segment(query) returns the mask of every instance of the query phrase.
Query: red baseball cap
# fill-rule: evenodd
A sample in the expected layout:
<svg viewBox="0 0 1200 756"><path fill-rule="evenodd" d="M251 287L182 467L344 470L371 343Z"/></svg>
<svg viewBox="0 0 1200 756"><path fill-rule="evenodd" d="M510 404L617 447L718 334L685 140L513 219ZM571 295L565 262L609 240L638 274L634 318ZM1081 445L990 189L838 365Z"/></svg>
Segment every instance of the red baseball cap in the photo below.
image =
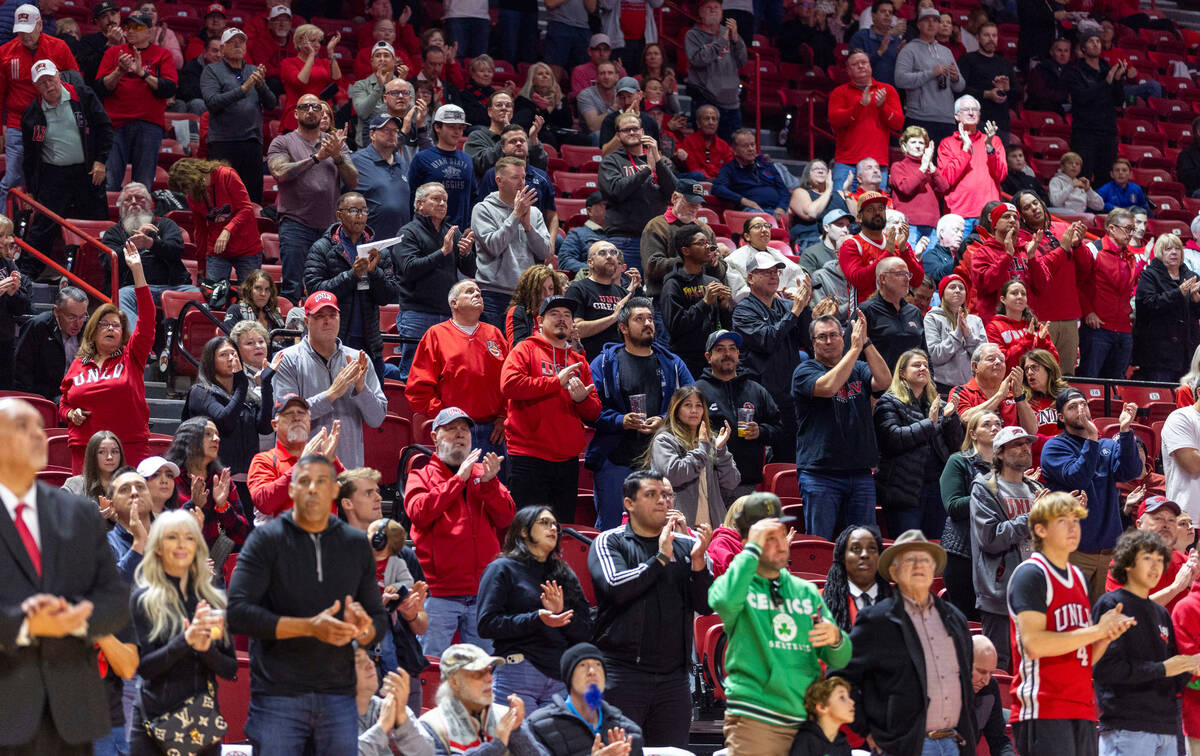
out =
<svg viewBox="0 0 1200 756"><path fill-rule="evenodd" d="M225 6L219 3L212 3L206 7L205 14L207 16L215 13L224 16L228 16Z"/></svg>
<svg viewBox="0 0 1200 756"><path fill-rule="evenodd" d="M305 301L304 310L306 315L312 315L324 308L331 307L336 311L340 312L336 296L332 292L326 291L319 291L310 295Z"/></svg>

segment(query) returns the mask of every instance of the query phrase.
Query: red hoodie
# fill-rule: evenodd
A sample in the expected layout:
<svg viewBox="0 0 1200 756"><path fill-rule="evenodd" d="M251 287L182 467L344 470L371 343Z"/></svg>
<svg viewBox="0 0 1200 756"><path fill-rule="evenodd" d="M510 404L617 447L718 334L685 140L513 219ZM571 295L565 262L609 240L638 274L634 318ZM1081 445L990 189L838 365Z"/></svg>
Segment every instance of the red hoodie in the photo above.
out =
<svg viewBox="0 0 1200 756"><path fill-rule="evenodd" d="M719 577L727 571L732 560L745 549L737 530L722 526L717 528L714 532L706 553L711 560L714 577Z"/></svg>
<svg viewBox="0 0 1200 756"><path fill-rule="evenodd" d="M135 466L146 457L149 434L149 413L144 382L145 367L155 339L155 305L148 285L135 288L139 317L133 334L122 350L99 367L90 358L85 361L77 357L68 367L60 387L59 417L68 429L68 447L72 450L74 474L81 473L84 448L94 433L100 430L111 430L121 441L127 462ZM77 425L66 418L75 407L90 412L82 425Z"/></svg>
<svg viewBox="0 0 1200 756"><path fill-rule="evenodd" d="M1021 281L1030 287L1031 269L1024 247L1018 243L1015 247L1015 253L1010 256L1005 245L990 235L973 250L970 260L970 278L977 297L974 312L987 324L995 317L1000 298L1000 289L1007 281L1015 279Z"/></svg>
<svg viewBox="0 0 1200 756"><path fill-rule="evenodd" d="M1190 592L1177 603L1171 613L1176 635L1177 649L1178 653L1188 655L1200 653L1200 580L1192 584ZM1183 731L1188 738L1200 738L1200 688L1191 687L1196 678L1192 678L1182 695L1182 709Z"/></svg>
<svg viewBox="0 0 1200 756"><path fill-rule="evenodd" d="M1031 331L1026 321L1014 319L1007 316L998 314L986 325L985 330L989 341L998 345L1005 354L1007 370L1011 371L1013 367L1019 366L1021 358L1029 351L1036 348L1048 350L1058 360L1057 350L1049 337L1041 338Z"/></svg>
<svg viewBox="0 0 1200 756"><path fill-rule="evenodd" d="M464 333L451 319L430 327L421 339L412 363L405 391L408 400L414 410L432 418L445 406L459 407L477 422L489 422L505 414L505 401L500 390L501 371L510 346L499 329L481 321L473 334Z"/></svg>
<svg viewBox="0 0 1200 756"><path fill-rule="evenodd" d="M1044 238L1033 261L1035 269L1027 288L1030 307L1040 320L1047 322L1076 320L1081 317L1079 290L1077 275L1083 255L1091 255L1082 245L1070 251L1059 245L1050 248L1050 240ZM1032 235L1023 229L1019 234L1019 244L1027 245Z"/></svg>
<svg viewBox="0 0 1200 756"><path fill-rule="evenodd" d="M1106 236L1100 240L1098 253L1093 257L1087 249L1079 255L1080 260L1079 279L1081 308L1084 316L1094 312L1102 322L1101 329L1123 333L1131 333L1132 300L1140 274L1145 263L1136 259L1126 251L1118 250L1110 238Z"/></svg>
<svg viewBox="0 0 1200 756"><path fill-rule="evenodd" d="M889 253L884 246L868 238L861 232L845 239L838 250L839 264L848 283L857 290L860 303L876 292L876 267L879 260L893 255L904 260L912 277L911 281L916 285L924 278L924 270L906 241L901 242L900 247L894 252Z"/></svg>
<svg viewBox="0 0 1200 756"><path fill-rule="evenodd" d="M584 449L586 438L582 421L593 422L599 417L602 405L593 389L584 401L576 403L557 377L560 371L573 363L581 366L574 374L588 387L593 383L586 357L572 350L554 347L538 332L514 347L505 361L501 374L501 390L509 405L505 428L509 453L557 462L573 459Z"/></svg>
<svg viewBox="0 0 1200 756"><path fill-rule="evenodd" d="M497 531L507 528L515 515L515 504L507 488L496 477L487 482L479 482L485 467L480 463L474 464L467 484L435 454L426 466L413 471L408 478L404 500L412 525L410 531L416 553L432 595L436 597L476 595L483 571L501 550Z"/></svg>

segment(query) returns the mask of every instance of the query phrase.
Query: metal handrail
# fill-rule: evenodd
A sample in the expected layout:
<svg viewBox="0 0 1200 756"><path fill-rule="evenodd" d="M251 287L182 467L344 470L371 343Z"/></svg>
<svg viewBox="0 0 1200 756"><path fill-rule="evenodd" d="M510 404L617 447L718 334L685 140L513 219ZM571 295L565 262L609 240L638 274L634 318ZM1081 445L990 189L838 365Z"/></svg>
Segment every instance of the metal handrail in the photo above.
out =
<svg viewBox="0 0 1200 756"><path fill-rule="evenodd" d="M93 247L110 257L111 296L106 296L90 284L20 238L14 238L19 247L66 277L75 285L81 288L90 295L110 304L116 299L119 288L119 267L116 253L105 245L97 238L81 230L73 223L53 212L34 199L22 189L14 188L8 191L9 217L16 219L18 212L18 203L22 203L57 223L82 239L84 243L80 248Z"/></svg>
<svg viewBox="0 0 1200 756"><path fill-rule="evenodd" d="M1112 411L1114 399L1114 389L1119 389L1123 387L1159 389L1166 391L1170 397L1174 400L1174 391L1179 384L1148 381L1082 377L1084 376L1063 376L1068 383L1089 386L1102 386L1104 391L1104 417L1115 417ZM1116 401L1120 401L1119 396Z"/></svg>
<svg viewBox="0 0 1200 756"><path fill-rule="evenodd" d="M177 350L194 366L199 367L201 361L189 352L182 344L183 328L184 317L189 309L194 309L202 314L211 322L227 334L228 332L223 321L213 314L207 304L198 300L187 300L181 308L177 316L178 325L173 333L171 342L168 346L169 354Z"/></svg>

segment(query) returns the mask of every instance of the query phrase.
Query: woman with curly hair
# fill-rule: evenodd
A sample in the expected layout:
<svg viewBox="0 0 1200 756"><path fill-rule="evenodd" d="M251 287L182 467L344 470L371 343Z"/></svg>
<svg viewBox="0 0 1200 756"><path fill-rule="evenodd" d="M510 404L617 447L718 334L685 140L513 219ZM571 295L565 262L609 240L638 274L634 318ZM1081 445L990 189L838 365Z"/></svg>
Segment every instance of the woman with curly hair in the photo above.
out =
<svg viewBox="0 0 1200 756"><path fill-rule="evenodd" d="M204 277L208 281L227 281L235 268L240 279L244 280L254 271L261 268L263 247L255 216L255 209L244 183L235 170L223 162L186 158L174 162L169 172L169 186L171 190L185 195L193 220L192 232L199 252L207 260Z"/></svg>
<svg viewBox="0 0 1200 756"><path fill-rule="evenodd" d="M546 297L563 294L567 288L568 282L565 275L556 271L547 265L538 264L528 267L519 279L507 310L504 330L512 348L533 334L537 310Z"/></svg>
<svg viewBox="0 0 1200 756"><path fill-rule="evenodd" d="M224 321L226 325L232 325L242 321L254 321L260 324L268 331L285 328L285 322L278 303L278 286L265 271L259 269L249 273L242 281L239 293L239 301L228 309Z"/></svg>
<svg viewBox="0 0 1200 756"><path fill-rule="evenodd" d="M882 539L878 528L873 525L851 525L844 529L835 541L832 564L828 570L822 596L834 620L843 631L849 631L853 626L860 610L890 596L892 592L890 583L878 574L879 556L883 549Z"/></svg>

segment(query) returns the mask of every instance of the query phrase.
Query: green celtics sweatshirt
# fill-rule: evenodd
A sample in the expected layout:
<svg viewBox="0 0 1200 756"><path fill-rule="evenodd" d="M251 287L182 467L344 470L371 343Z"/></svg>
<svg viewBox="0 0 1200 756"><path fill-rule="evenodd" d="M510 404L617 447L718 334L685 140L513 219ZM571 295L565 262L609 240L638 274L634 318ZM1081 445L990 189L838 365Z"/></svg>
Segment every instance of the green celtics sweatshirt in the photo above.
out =
<svg viewBox="0 0 1200 756"><path fill-rule="evenodd" d="M771 581L756 574L761 548L751 542L732 562L729 568L709 589L709 604L721 617L728 640L725 663L727 673L726 688L727 712L775 725L796 727L806 719L803 701L807 686L821 675L820 661L832 669L841 668L850 660L852 648L849 635L843 632L839 644L814 649L808 641L813 615L820 614L824 622L834 622L814 584L785 572L778 577L778 591L772 596Z"/></svg>

